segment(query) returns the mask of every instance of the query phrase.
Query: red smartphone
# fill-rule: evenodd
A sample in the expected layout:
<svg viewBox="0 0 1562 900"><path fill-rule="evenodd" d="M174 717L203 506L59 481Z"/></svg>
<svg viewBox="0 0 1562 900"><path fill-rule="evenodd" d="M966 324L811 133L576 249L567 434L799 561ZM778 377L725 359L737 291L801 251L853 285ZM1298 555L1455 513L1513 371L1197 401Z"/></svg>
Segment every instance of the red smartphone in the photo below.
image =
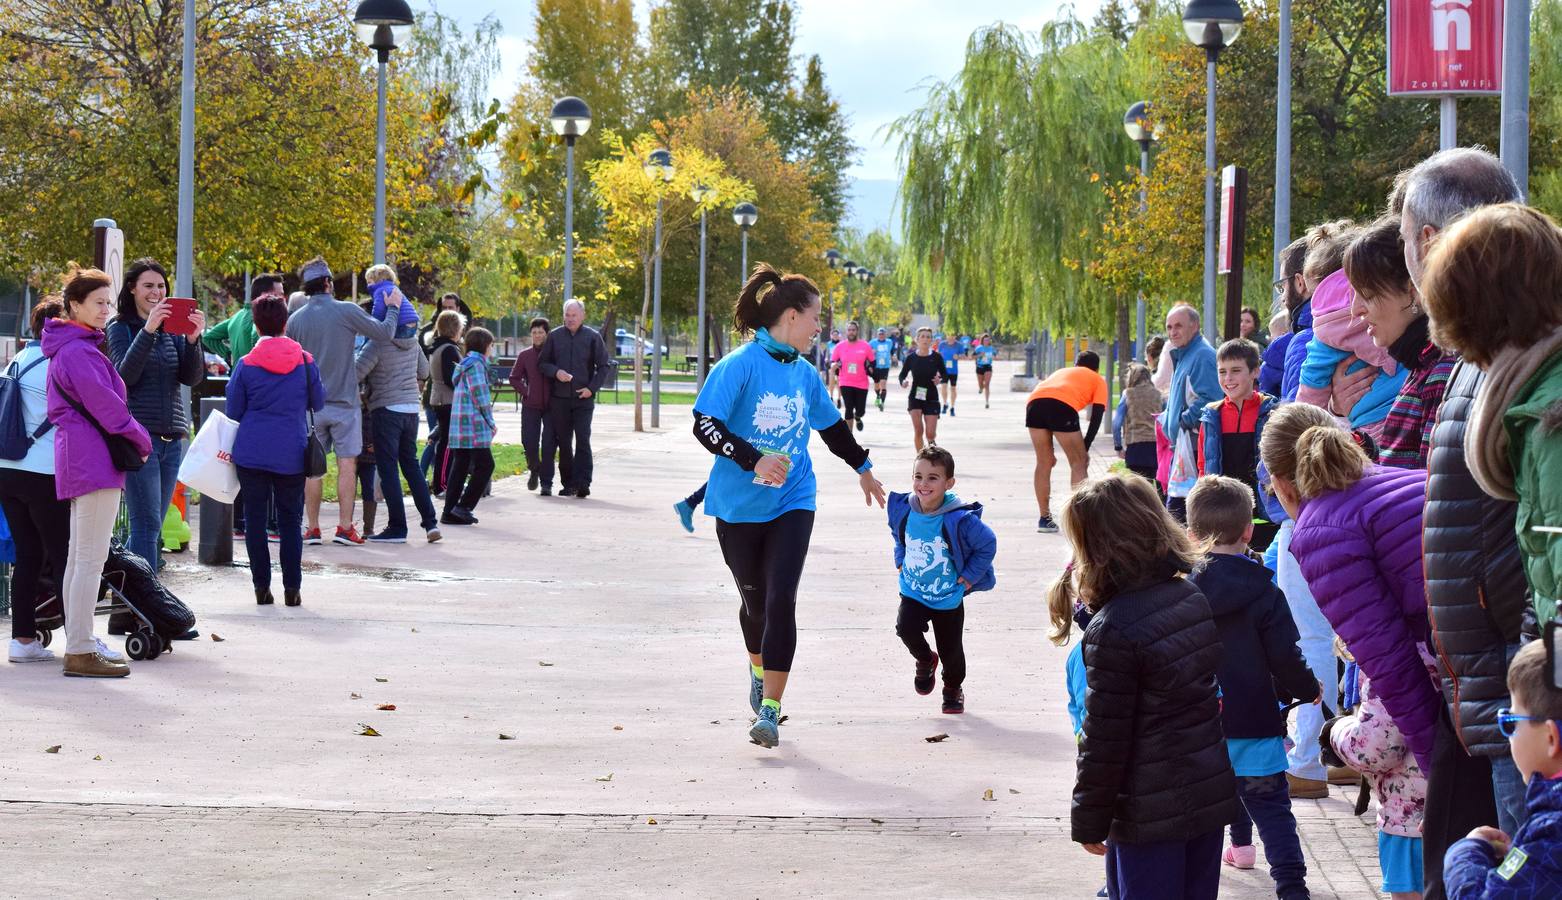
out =
<svg viewBox="0 0 1562 900"><path fill-rule="evenodd" d="M195 333L196 328L192 316L198 307L196 299L187 298L170 297L165 300L171 306L171 311L168 317L164 320L162 328L165 332L182 336L188 336Z"/></svg>

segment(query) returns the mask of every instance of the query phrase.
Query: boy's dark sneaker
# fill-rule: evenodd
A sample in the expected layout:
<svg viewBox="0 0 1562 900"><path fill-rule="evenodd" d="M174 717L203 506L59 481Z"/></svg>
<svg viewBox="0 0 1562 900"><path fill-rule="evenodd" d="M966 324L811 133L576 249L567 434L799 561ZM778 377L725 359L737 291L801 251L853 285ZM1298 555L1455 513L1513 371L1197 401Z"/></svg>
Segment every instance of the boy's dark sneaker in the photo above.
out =
<svg viewBox="0 0 1562 900"><path fill-rule="evenodd" d="M957 688L952 692L946 689L943 694L942 712L946 714L960 714L964 712L964 702L963 691Z"/></svg>
<svg viewBox="0 0 1562 900"><path fill-rule="evenodd" d="M925 662L918 659L915 664L914 688L919 695L927 695L932 692L934 684L936 671L939 659L938 655L934 653L931 659Z"/></svg>

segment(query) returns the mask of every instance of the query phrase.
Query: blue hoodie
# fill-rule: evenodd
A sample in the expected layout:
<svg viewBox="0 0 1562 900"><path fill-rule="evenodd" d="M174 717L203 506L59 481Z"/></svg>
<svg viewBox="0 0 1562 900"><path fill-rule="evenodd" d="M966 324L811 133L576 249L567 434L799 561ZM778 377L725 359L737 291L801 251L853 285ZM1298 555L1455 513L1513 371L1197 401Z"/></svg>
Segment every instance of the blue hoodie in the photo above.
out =
<svg viewBox="0 0 1562 900"><path fill-rule="evenodd" d="M936 513L942 517L942 532L949 549L951 566L971 585L970 593L990 590L997 584L993 564L996 552L996 536L981 520L983 507L977 502L963 502L951 493L945 495L945 502ZM893 492L889 495L887 509L889 526L895 541L894 559L897 569L904 567L906 551L905 540L906 527L911 511L911 494Z"/></svg>
<svg viewBox="0 0 1562 900"><path fill-rule="evenodd" d="M1259 391L1279 398L1283 390L1285 360L1288 346L1295 336L1288 332L1274 338L1262 352L1259 382Z"/></svg>
<svg viewBox="0 0 1562 900"><path fill-rule="evenodd" d="M1483 841L1462 839L1449 848L1444 857L1445 890L1449 900L1522 900L1562 897L1562 780L1537 774L1529 780L1526 797L1527 817L1513 838L1507 857L1500 865L1494 860L1490 845Z"/></svg>

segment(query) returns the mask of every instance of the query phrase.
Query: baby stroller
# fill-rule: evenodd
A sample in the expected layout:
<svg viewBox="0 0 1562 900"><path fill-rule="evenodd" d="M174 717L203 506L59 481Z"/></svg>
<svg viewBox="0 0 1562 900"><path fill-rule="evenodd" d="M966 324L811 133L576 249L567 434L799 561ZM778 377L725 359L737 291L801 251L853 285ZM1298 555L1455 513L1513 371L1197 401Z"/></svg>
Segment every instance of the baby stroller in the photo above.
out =
<svg viewBox="0 0 1562 900"><path fill-rule="evenodd" d="M110 616L110 634L125 634L125 653L131 660L156 660L164 651L171 652L173 639L194 627L196 618L192 611L158 581L147 562L115 540L103 569L102 589L93 614ZM52 631L63 626L62 608L55 587L41 583L40 595L45 595L38 605L38 639L45 648L52 642Z"/></svg>

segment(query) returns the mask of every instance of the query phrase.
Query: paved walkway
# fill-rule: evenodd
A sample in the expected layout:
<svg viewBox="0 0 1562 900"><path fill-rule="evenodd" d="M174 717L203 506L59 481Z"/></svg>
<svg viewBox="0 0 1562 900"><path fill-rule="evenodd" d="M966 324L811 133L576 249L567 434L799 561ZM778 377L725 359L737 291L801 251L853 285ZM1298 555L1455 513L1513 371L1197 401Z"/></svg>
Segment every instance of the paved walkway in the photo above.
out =
<svg viewBox="0 0 1562 900"><path fill-rule="evenodd" d="M780 749L765 752L747 742L746 680L734 593L707 518L688 536L677 527L669 504L701 483L710 462L686 430L687 407L664 410L663 433L633 434L629 406L597 410L598 477L590 500L539 499L509 478L476 510L484 522L432 546L307 548L303 608L255 607L245 568L210 569L175 555L168 583L200 613L203 637L113 683L63 679L53 665L0 668L0 856L10 874L1 896L33 877L61 896L333 896L384 893L494 895L1090 897L1101 883L1100 864L1067 840L1074 748L1065 708L1064 650L1046 643L1042 592L1068 556L1062 537L1037 535L1020 395L997 393L990 412L971 393L940 438L957 456L960 492L983 501L999 538L998 589L969 604L967 715L953 718L910 690L910 662L894 633L894 576L883 512L864 508L853 474L815 442L821 476L820 512L800 602L800 646ZM1343 795L1298 805L1315 898L1377 896L1374 832ZM904 413L870 411L865 438L888 485L905 490L911 439ZM1224 896L1256 899L1274 895L1263 870L1225 873ZM519 418L501 412L501 438L518 439ZM360 722L382 736L358 736Z"/></svg>

